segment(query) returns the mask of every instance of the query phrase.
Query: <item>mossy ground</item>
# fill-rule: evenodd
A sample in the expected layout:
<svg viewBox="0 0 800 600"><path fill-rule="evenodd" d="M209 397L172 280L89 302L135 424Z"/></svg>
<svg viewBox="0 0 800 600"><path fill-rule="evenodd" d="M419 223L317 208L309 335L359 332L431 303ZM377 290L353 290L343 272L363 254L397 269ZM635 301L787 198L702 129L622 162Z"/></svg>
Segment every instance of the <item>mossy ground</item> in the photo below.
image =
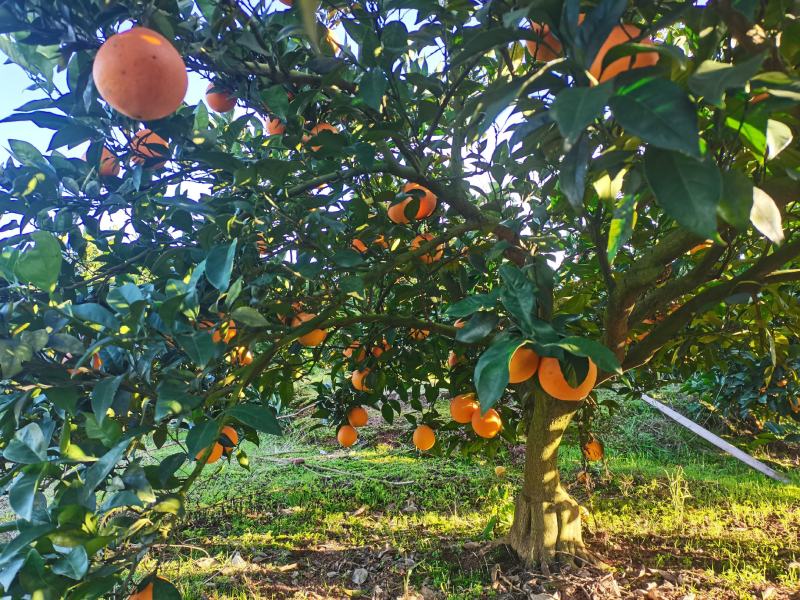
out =
<svg viewBox="0 0 800 600"><path fill-rule="evenodd" d="M487 542L503 534L510 524L514 492L522 477L519 447L490 460L424 456L408 448L407 433L396 426L380 425L375 413L354 450L343 450L334 444L331 429L308 431L310 423L297 420L285 437L265 439L260 448L247 444L250 472L233 463L205 474L191 505L175 546L162 548L156 556L162 573L177 583L186 599L251 598L515 598L560 589L562 598L634 597L638 590L649 590L652 598L800 598L800 477L792 473L793 485L777 484L710 448L642 403L630 403L610 421L597 424L606 445L607 464L593 466L590 488L575 479L582 466L574 432L566 440L560 457L564 479L587 510L584 526L588 543L613 567L609 575L586 571L546 576L523 572L503 550ZM797 467L797 454L783 453L784 466ZM354 583L354 570L366 569L366 582ZM496 465L508 468L504 477L494 474Z"/></svg>

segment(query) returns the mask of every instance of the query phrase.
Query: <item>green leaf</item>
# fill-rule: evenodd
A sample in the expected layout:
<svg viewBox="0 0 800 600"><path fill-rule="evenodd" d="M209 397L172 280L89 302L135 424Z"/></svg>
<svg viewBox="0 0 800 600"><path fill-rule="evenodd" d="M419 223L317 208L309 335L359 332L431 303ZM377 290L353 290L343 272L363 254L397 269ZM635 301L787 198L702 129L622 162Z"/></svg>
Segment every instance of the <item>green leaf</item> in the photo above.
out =
<svg viewBox="0 0 800 600"><path fill-rule="evenodd" d="M382 69L376 68L370 68L362 78L359 85L359 95L364 102L371 108L378 111L380 110L383 96L386 90L388 83L385 75Z"/></svg>
<svg viewBox="0 0 800 600"><path fill-rule="evenodd" d="M52 349L62 353L69 353L75 355L81 355L85 350L85 345L77 338L69 334L61 333L54 333L49 336L48 345Z"/></svg>
<svg viewBox="0 0 800 600"><path fill-rule="evenodd" d="M58 560L52 565L52 571L57 574L67 577L74 580L80 580L86 575L89 565L88 556L85 547L80 545L71 549L68 553Z"/></svg>
<svg viewBox="0 0 800 600"><path fill-rule="evenodd" d="M637 203L635 195L626 195L616 203L612 219L610 225L607 246L607 254L609 263L612 265L619 250L632 236L637 217L636 208Z"/></svg>
<svg viewBox="0 0 800 600"><path fill-rule="evenodd" d="M192 428L187 435L186 439L187 451L190 456L195 456L203 449L208 447L216 440L219 428L218 423L214 420L205 420Z"/></svg>
<svg viewBox="0 0 800 600"><path fill-rule="evenodd" d="M407 51L408 43L408 30L403 22L398 20L387 23L384 27L381 33L381 43L384 49L384 53L389 60L393 60Z"/></svg>
<svg viewBox="0 0 800 600"><path fill-rule="evenodd" d="M22 472L12 483L8 490L8 498L10 506L20 518L30 521L32 516L35 497L37 490L40 476L42 472L39 468L29 467L30 470Z"/></svg>
<svg viewBox="0 0 800 600"><path fill-rule="evenodd" d="M533 283L518 267L505 262L498 270L503 282L503 286L500 298L503 304L525 335L533 335L534 327L533 320L536 316L536 289Z"/></svg>
<svg viewBox="0 0 800 600"><path fill-rule="evenodd" d="M660 78L643 78L635 83L619 88L609 103L615 118L627 132L640 137L643 141L663 149L674 150L693 157L700 158L700 150L696 108L684 91L674 83Z"/></svg>
<svg viewBox="0 0 800 600"><path fill-rule="evenodd" d="M557 124L559 129L569 145L573 144L588 125L596 118L600 116L613 91L613 87L609 82L593 87L568 87L559 92L551 106L550 113Z"/></svg>
<svg viewBox="0 0 800 600"><path fill-rule="evenodd" d="M520 346L524 344L524 340L498 336L491 346L482 354L477 363L474 372L474 378L476 390L481 406L482 413L487 411L501 398L509 380L509 362L515 350Z"/></svg>
<svg viewBox="0 0 800 600"><path fill-rule="evenodd" d="M495 313L482 311L475 314L467 321L463 328L458 329L456 335L455 339L460 342L469 344L478 342L484 339L492 333L497 325L499 319Z"/></svg>
<svg viewBox="0 0 800 600"><path fill-rule="evenodd" d="M261 97L269 112L275 115L285 122L287 120L289 109L289 102L286 89L281 85L269 87L261 93Z"/></svg>
<svg viewBox="0 0 800 600"><path fill-rule="evenodd" d="M195 364L204 369L217 354L217 347L213 340L212 336L205 331L199 331L192 334L183 334L175 335L175 339L181 347Z"/></svg>
<svg viewBox="0 0 800 600"><path fill-rule="evenodd" d="M752 199L753 199L752 207L750 215L750 219L754 227L772 242L776 244L780 244L784 241L784 237L781 213L771 196L761 189L754 186Z"/></svg>
<svg viewBox="0 0 800 600"><path fill-rule="evenodd" d="M750 225L750 216L753 205L753 184L749 177L740 171L733 169L722 172L723 183L722 194L718 207L718 214L724 220L741 231L745 231Z"/></svg>
<svg viewBox="0 0 800 600"><path fill-rule="evenodd" d="M116 312L121 313L130 312L132 305L145 299L141 291L134 283L127 283L122 286L113 289L109 291L106 297L106 301Z"/></svg>
<svg viewBox="0 0 800 600"><path fill-rule="evenodd" d="M244 425L265 433L273 435L282 435L279 423L271 409L265 406L256 404L243 404L234 406L228 410L226 414L230 417L239 421Z"/></svg>
<svg viewBox="0 0 800 600"><path fill-rule="evenodd" d="M457 318L468 316L480 310L485 309L493 308L496 304L501 290L498 288L486 294L477 294L471 295L451 305L446 309L445 314L450 317Z"/></svg>
<svg viewBox="0 0 800 600"><path fill-rule="evenodd" d="M201 403L201 398L189 393L187 383L179 380L171 379L166 379L159 384L157 390L157 398L155 410L155 420L160 421L169 416L178 415L195 407Z"/></svg>
<svg viewBox="0 0 800 600"><path fill-rule="evenodd" d="M559 187L578 216L583 213L583 202L586 186L586 176L591 156L587 136L582 136L579 140L566 154L561 164L561 171L559 177Z"/></svg>
<svg viewBox="0 0 800 600"><path fill-rule="evenodd" d="M235 321L243 324L249 327L257 328L268 327L270 322L255 309L247 306L241 306L243 307L238 307L232 311L231 316Z"/></svg>
<svg viewBox="0 0 800 600"><path fill-rule="evenodd" d="M29 167L37 168L52 176L56 175L54 169L47 161L38 149L30 143L22 140L10 139L8 142L13 156L22 164Z"/></svg>
<svg viewBox="0 0 800 600"><path fill-rule="evenodd" d="M72 387L54 387L46 389L45 393L46 397L51 400L56 407L71 415L75 415L76 411L78 396L78 392L76 388Z"/></svg>
<svg viewBox="0 0 800 600"><path fill-rule="evenodd" d="M91 402L92 410L97 420L98 424L102 425L108 410L113 403L115 397L124 376L121 376L105 378L97 383L91 393Z"/></svg>
<svg viewBox="0 0 800 600"><path fill-rule="evenodd" d="M331 259L338 267L349 268L361 265L364 261L360 253L356 252L355 250L343 249L334 253Z"/></svg>
<svg viewBox="0 0 800 600"><path fill-rule="evenodd" d="M47 440L45 440L42 430L37 423L30 423L15 432L14 436L5 448L3 452L3 456L6 460L22 464L35 464L47 460Z"/></svg>
<svg viewBox="0 0 800 600"><path fill-rule="evenodd" d="M217 289L222 292L226 291L229 287L233 266L237 244L237 239L235 239L228 245L215 246L208 254L206 261L205 275L209 282Z"/></svg>
<svg viewBox="0 0 800 600"><path fill-rule="evenodd" d="M51 292L57 282L61 267L62 261L61 247L57 239L51 233L40 231L31 233L30 237L34 242L34 246L22 252L14 268L17 278L22 282L29 283L44 291Z"/></svg>
<svg viewBox="0 0 800 600"><path fill-rule="evenodd" d="M562 339L557 342L541 345L544 349L557 347L566 351L576 356L586 357L591 358L598 368L604 371L622 374L621 366L615 355L604 345L594 340L576 336L570 336Z"/></svg>
<svg viewBox="0 0 800 600"><path fill-rule="evenodd" d="M701 162L681 154L652 147L646 151L644 163L645 176L659 203L666 213L680 224L704 239L715 236L717 227L716 208L722 192L722 178L719 170L713 162L707 161Z"/></svg>
<svg viewBox="0 0 800 600"><path fill-rule="evenodd" d="M129 446L130 440L126 438L121 441L84 471L84 484L80 491L81 497L85 503L98 487L118 463Z"/></svg>
<svg viewBox="0 0 800 600"><path fill-rule="evenodd" d="M689 89L698 96L702 96L708 102L719 107L723 106L723 95L726 90L743 87L751 78L757 74L766 55L762 53L735 65L708 60L703 61L688 80Z"/></svg>
<svg viewBox="0 0 800 600"><path fill-rule="evenodd" d="M101 325L110 330L116 330L119 325L118 319L109 311L104 307L95 303L85 303L87 304L74 305L65 307L66 311L75 317L82 320Z"/></svg>
<svg viewBox="0 0 800 600"><path fill-rule="evenodd" d="M182 596L176 587L169 581L163 578L158 578L154 580L152 599L161 600L182 600Z"/></svg>

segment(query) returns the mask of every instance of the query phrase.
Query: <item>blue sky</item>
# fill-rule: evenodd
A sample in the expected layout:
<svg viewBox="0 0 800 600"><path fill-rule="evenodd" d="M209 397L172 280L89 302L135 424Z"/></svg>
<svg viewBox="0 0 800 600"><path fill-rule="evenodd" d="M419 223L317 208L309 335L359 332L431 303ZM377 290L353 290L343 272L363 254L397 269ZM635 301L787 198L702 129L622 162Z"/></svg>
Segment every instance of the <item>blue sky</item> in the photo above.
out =
<svg viewBox="0 0 800 600"><path fill-rule="evenodd" d="M24 71L15 64L0 64L0 79L6 92L0 95L0 119L4 118L13 113L16 108L31 100L43 97L42 92L38 91L32 92L25 89L31 84ZM54 131L40 128L30 122L18 122L0 123L0 161L5 162L8 156L8 139L20 139L30 142L41 151L45 152ZM200 101L203 97L208 83L195 73L189 72L189 87L186 97L186 102L193 105ZM59 150L64 153L73 156L79 156L83 154L86 144L70 151L66 147ZM63 74L54 79L61 89L65 88ZM0 52L0 61L5 62L5 56Z"/></svg>

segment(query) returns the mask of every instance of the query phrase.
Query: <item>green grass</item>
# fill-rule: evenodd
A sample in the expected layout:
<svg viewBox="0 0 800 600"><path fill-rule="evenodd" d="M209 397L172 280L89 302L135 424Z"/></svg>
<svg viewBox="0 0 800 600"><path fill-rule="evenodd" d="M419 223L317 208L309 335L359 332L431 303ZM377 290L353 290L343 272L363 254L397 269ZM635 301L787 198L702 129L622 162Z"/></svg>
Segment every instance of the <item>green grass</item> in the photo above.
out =
<svg viewBox="0 0 800 600"><path fill-rule="evenodd" d="M508 452L491 460L421 456L409 450L397 428L371 426L380 419L374 414L356 451L343 451L333 444L331 430L307 431L309 423L300 421L286 437L268 439L260 448L246 444L252 470L248 472L233 464L203 476L180 532L181 547L163 548L155 558L161 561L160 570L179 585L185 598L285 598L370 596L377 585L392 598L429 589L447 598L495 597L490 574L494 562L511 563L501 551L476 552L473 543L502 534L511 523L514 493L521 478L521 467ZM632 566L641 565L683 574L680 589L695 592L698 598L758 598L759 590L771 584L787 595L800 593L800 570L791 566L800 559L800 478L794 473L792 486L777 484L700 443L690 433L665 421L643 403L630 403L618 415L597 424L607 450L607 469L593 465L591 490L575 481L581 462L574 430L567 437L561 453L562 476L578 500L590 510L585 523L587 541L612 564L623 588ZM361 565L371 574L363 587L352 583L350 574ZM498 463L507 466L507 476L498 479L493 470ZM153 568L153 558L142 569Z"/></svg>

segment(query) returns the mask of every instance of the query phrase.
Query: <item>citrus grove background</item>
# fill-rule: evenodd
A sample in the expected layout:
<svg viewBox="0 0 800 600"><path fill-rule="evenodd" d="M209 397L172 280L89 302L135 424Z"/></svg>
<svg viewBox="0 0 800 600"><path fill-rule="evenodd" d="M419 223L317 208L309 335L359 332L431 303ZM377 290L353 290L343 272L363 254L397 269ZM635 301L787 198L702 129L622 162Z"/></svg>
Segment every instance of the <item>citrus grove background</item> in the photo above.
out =
<svg viewBox="0 0 800 600"><path fill-rule="evenodd" d="M796 466L799 242L796 231L800 30L793 4L580 1L386 2L11 1L0 5L3 50L37 90L3 115L9 158L0 174L2 216L1 483L7 495L0 586L11 597L195 597L213 580L217 595L352 595L345 582L375 595L519 595L691 597L789 597L797 591L797 488L759 481L642 411L636 395L658 390L683 403L669 382L686 382L705 403L684 406L722 432L736 434L778 467ZM306 558L306 588L291 561L269 570L276 541L289 557L312 544L319 560ZM616 480L605 462L607 447L624 452ZM308 523L331 530L334 540L309 539ZM478 564L453 559L453 553L470 549ZM385 550L353 552L368 539ZM353 524L370 510L371 528Z"/></svg>

